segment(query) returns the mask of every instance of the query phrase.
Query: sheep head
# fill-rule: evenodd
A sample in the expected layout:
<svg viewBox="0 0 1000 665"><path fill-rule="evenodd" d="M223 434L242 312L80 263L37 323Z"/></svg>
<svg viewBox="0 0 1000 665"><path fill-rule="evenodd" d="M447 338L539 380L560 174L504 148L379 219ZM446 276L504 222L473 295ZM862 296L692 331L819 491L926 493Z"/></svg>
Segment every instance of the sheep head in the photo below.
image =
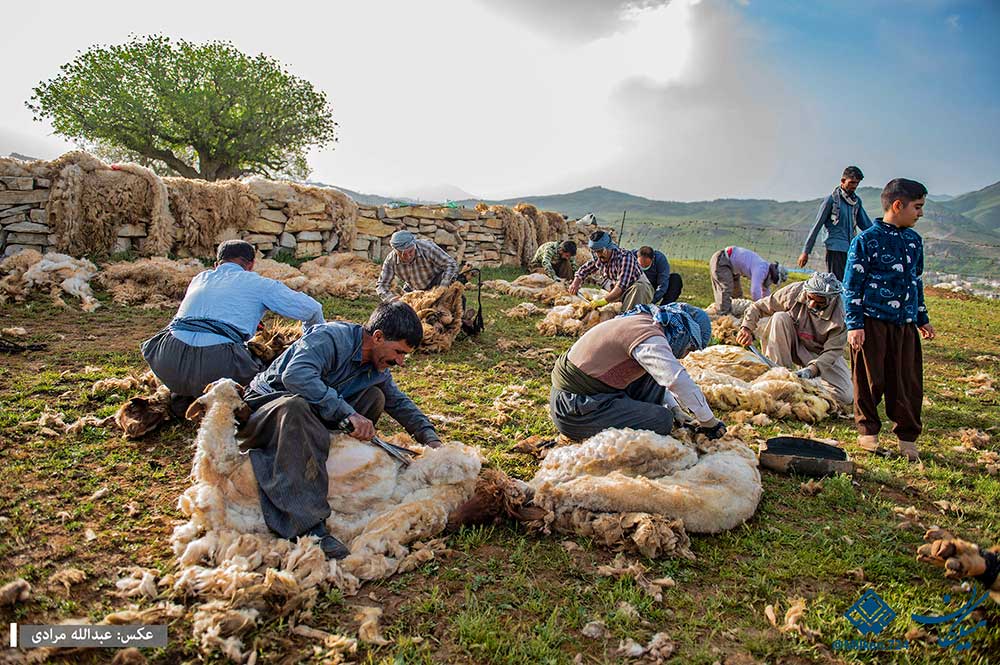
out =
<svg viewBox="0 0 1000 665"><path fill-rule="evenodd" d="M238 420L243 421L249 418L251 412L249 407L243 400L244 388L231 379L221 379L206 386L202 396L189 406L185 414L185 419L193 421L200 420L210 408L218 404L228 407Z"/></svg>

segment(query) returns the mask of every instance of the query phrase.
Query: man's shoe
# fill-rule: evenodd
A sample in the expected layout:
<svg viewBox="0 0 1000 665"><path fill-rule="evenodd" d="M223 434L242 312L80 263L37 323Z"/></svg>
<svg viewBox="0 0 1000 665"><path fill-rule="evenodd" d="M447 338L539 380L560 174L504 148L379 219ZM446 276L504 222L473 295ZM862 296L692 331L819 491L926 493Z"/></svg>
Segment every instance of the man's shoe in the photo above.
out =
<svg viewBox="0 0 1000 665"><path fill-rule="evenodd" d="M329 534L324 524L320 523L305 533L304 535L317 537L319 540L318 544L324 553L327 559L342 559L349 555L350 551L345 544L335 537Z"/></svg>
<svg viewBox="0 0 1000 665"><path fill-rule="evenodd" d="M918 449L916 443L902 440L898 440L898 452L910 462L916 462L920 461Z"/></svg>
<svg viewBox="0 0 1000 665"><path fill-rule="evenodd" d="M879 450L878 441L878 435L858 435L858 445L863 449L870 452L876 452Z"/></svg>

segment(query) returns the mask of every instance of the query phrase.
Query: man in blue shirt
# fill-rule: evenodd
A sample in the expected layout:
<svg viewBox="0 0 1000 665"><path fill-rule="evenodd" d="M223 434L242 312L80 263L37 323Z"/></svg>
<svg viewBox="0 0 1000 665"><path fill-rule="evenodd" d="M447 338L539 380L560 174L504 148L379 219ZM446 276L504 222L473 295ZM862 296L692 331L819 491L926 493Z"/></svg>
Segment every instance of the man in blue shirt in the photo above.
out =
<svg viewBox="0 0 1000 665"><path fill-rule="evenodd" d="M830 195L823 200L812 228L807 238L797 264L800 268L805 267L812 251L820 228L824 228L825 234L826 262L827 272L833 273L840 282L844 280L847 255L856 227L859 232L868 229L872 223L863 207L860 197L856 194L856 190L863 177L862 171L856 166L849 166L844 170L840 186Z"/></svg>
<svg viewBox="0 0 1000 665"><path fill-rule="evenodd" d="M262 369L244 345L254 334L264 313L269 310L282 316L303 321L305 328L324 322L322 307L316 300L281 283L253 272L256 251L251 244L240 240L229 240L218 245L216 269L203 271L194 277L174 318L169 325L141 345L143 355L155 375L172 393L172 411L180 416L193 399L201 394L207 384L228 377L245 386Z"/></svg>
<svg viewBox="0 0 1000 665"><path fill-rule="evenodd" d="M440 438L428 418L396 385L388 368L403 365L406 356L422 343L423 327L415 311L407 303L398 300L378 305L364 326L347 322L332 322L312 328L252 381L244 399L254 412L240 431L241 447L250 450L250 458L259 486L262 511L267 525L281 537L290 539L302 535L316 536L328 558L344 558L349 552L345 545L328 533L325 521L330 513L326 466L330 445L330 430L350 431L359 440L370 440L376 433L376 425L383 410L400 423L416 441L433 448L440 446Z"/></svg>
<svg viewBox="0 0 1000 665"><path fill-rule="evenodd" d="M638 250L634 250L640 267L655 290L652 304L663 305L677 301L682 289L682 280L680 274L670 272L670 264L665 254L648 246L642 246Z"/></svg>

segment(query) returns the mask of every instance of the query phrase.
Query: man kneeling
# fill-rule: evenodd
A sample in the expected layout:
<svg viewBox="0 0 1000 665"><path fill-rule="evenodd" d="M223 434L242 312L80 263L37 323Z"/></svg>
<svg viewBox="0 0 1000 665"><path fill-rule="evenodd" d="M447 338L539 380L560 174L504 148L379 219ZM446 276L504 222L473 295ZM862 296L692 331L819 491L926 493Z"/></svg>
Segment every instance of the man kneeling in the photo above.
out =
<svg viewBox="0 0 1000 665"><path fill-rule="evenodd" d="M697 424L699 430L714 439L723 436L726 426L714 416L701 391L678 360L692 350L705 348L711 336L711 322L704 311L685 303L674 303L665 306L641 305L611 320L599 324L588 331L565 353L558 359L551 375L550 415L558 430L570 439L583 440L609 428L633 428L668 434L676 427ZM694 414L694 420L685 412L685 408Z"/></svg>
<svg viewBox="0 0 1000 665"><path fill-rule="evenodd" d="M269 528L285 539L305 535L320 537L320 545L328 558L344 558L349 552L346 546L327 532L325 522L331 511L327 501L328 485L326 462L329 455L331 429L349 430L358 440L369 440L376 435L376 425L383 410L400 423L416 441L433 448L440 446L440 438L428 418L396 385L388 368L403 365L406 355L414 351L423 338L422 325L414 310L403 301L379 304L364 326L346 322L331 322L313 328L252 380L245 400L254 413L239 433L242 447L248 450L259 488L263 516Z"/></svg>
<svg viewBox="0 0 1000 665"><path fill-rule="evenodd" d="M756 333L762 338L763 353L777 364L790 369L801 366L796 373L803 378L820 378L842 405L853 403L853 389L850 372L843 354L848 340L844 307L841 296L842 285L832 273L817 273L805 282L793 283L754 303L745 313L737 341L745 346L751 344ZM762 316L771 316L764 326L758 326Z"/></svg>

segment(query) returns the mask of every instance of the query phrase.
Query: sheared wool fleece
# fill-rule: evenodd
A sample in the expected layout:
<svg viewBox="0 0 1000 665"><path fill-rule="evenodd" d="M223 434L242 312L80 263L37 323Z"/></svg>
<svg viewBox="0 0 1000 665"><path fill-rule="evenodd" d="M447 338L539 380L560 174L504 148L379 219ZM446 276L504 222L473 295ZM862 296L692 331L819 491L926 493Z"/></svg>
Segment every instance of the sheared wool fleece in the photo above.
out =
<svg viewBox="0 0 1000 665"><path fill-rule="evenodd" d="M81 302L81 309L90 313L99 307L99 303L95 298L89 282L97 273L97 267L87 259L75 259L64 254L52 253L43 255L34 250L24 250L5 259L0 265L0 274L5 275L0 281L0 303L11 299L22 302L33 290L47 290L55 303L64 306L68 306L62 298L60 292L80 298Z"/></svg>
<svg viewBox="0 0 1000 665"><path fill-rule="evenodd" d="M504 264L526 266L530 263L538 246L538 240L535 225L532 219L508 207L500 205L490 205L487 209L495 214L496 218L501 221L504 234L504 241L501 258Z"/></svg>
<svg viewBox="0 0 1000 665"><path fill-rule="evenodd" d="M784 367L769 368L741 346L715 345L701 351L693 352L683 359L682 363L701 390L712 408L723 411L744 410L777 418L793 417L804 422L813 423L840 412L841 407L834 396L819 379L802 379Z"/></svg>
<svg viewBox="0 0 1000 665"><path fill-rule="evenodd" d="M598 536L604 543L644 551L633 535L625 542L613 540L624 537L631 523L644 520L647 525L665 524L674 540L673 547L664 550L688 556L685 532L715 533L735 527L754 515L762 492L761 481L754 453L740 440L723 440L697 446L648 431L625 429L608 429L581 443L552 450L543 461L538 471L529 484L535 492L534 503L550 512L545 522L560 531ZM648 551L663 551L648 543L643 543Z"/></svg>
<svg viewBox="0 0 1000 665"><path fill-rule="evenodd" d="M190 521L175 528L171 540L180 570L168 580L176 592L197 598L204 622L195 622L194 635L206 652L242 653L241 635L244 618L252 627L258 616L246 613L272 598L307 608L315 602L317 589L335 586L348 595L356 594L361 581L389 576L399 570L413 569L408 559L430 560L438 548L419 545L444 530L450 513L473 496L482 461L477 450L454 442L437 449L423 449L408 441L408 445L422 453L405 469L378 448L345 435L332 435L327 468L332 513L326 524L330 531L348 545L352 553L342 561L327 561L314 538L300 538L296 543L273 536L266 527L260 508L257 483L247 456L240 454L235 436L235 412L243 405L235 383L227 379L212 384L192 408L205 413L197 437L192 476L194 483L179 499L178 508Z"/></svg>
<svg viewBox="0 0 1000 665"><path fill-rule="evenodd" d="M449 350L461 329L463 311L462 304L463 284L456 282L448 286L439 286L427 291L414 291L403 294L400 299L410 305L416 312L421 321L423 329L423 338L418 350L429 353L435 353Z"/></svg>
<svg viewBox="0 0 1000 665"><path fill-rule="evenodd" d="M258 257L255 262L254 271L263 276L280 281L290 288L303 292L315 297L330 296L354 300L364 296L373 296L380 270L377 265L366 259L347 252L321 256L304 263L298 268L269 259Z"/></svg>
<svg viewBox="0 0 1000 665"><path fill-rule="evenodd" d="M612 319L621 312L621 302L616 302L607 304L595 310L588 302L582 300L568 304L557 305L548 310L544 319L536 324L536 328L542 336L555 336L560 335L579 336L599 323Z"/></svg>
<svg viewBox="0 0 1000 665"><path fill-rule="evenodd" d="M96 277L97 283L111 294L114 302L127 305L141 305L146 308L175 307L183 297L191 280L207 268L198 260L193 258L177 260L157 256L138 260L104 264Z"/></svg>

